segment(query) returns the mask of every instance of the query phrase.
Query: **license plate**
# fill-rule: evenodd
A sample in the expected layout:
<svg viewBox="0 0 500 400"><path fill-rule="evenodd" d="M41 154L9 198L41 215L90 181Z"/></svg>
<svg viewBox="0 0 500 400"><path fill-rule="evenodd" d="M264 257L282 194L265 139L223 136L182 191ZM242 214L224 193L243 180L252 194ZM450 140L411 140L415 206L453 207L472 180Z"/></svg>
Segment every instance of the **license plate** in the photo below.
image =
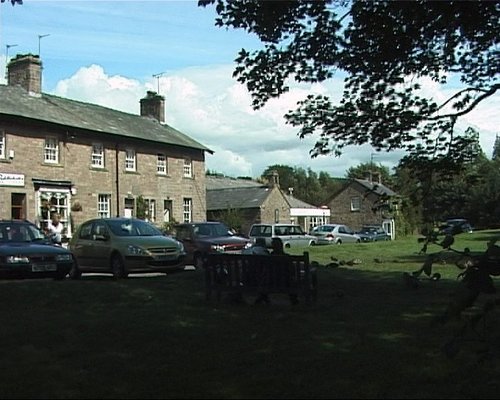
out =
<svg viewBox="0 0 500 400"><path fill-rule="evenodd" d="M57 265L55 264L34 264L32 267L32 272L40 272L53 271L57 271Z"/></svg>
<svg viewBox="0 0 500 400"><path fill-rule="evenodd" d="M157 261L161 261L172 260L176 257L172 255L158 255L160 256L156 256L155 258Z"/></svg>

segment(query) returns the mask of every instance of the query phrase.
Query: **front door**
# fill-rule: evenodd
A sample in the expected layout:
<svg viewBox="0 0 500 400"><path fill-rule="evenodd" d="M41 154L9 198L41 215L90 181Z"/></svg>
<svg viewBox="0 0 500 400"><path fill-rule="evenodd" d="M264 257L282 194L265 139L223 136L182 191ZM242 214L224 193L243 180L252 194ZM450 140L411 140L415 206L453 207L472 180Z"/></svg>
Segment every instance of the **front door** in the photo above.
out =
<svg viewBox="0 0 500 400"><path fill-rule="evenodd" d="M22 193L12 193L11 196L11 219L26 219L26 194Z"/></svg>

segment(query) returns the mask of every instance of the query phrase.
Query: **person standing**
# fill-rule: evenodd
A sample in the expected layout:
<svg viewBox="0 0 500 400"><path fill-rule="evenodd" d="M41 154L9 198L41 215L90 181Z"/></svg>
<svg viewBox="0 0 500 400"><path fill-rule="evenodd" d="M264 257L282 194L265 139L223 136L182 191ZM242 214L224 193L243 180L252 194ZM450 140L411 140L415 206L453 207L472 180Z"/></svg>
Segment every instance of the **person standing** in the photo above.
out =
<svg viewBox="0 0 500 400"><path fill-rule="evenodd" d="M64 229L64 225L63 224L60 220L60 216L58 213L54 213L52 217L52 220L48 222L47 227L47 231L48 233L52 238L55 244L60 245L62 244L62 234Z"/></svg>

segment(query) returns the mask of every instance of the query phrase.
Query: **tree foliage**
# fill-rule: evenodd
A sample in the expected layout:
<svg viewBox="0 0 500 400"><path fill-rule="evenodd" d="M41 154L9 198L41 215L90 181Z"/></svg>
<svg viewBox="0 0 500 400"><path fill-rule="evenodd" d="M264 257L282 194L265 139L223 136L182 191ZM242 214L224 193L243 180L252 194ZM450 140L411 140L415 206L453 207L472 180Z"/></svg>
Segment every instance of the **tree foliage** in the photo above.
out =
<svg viewBox="0 0 500 400"><path fill-rule="evenodd" d="M299 128L299 138L315 134L318 138L311 152L312 157L324 154L340 155L345 146L369 143L377 150L407 149L413 154L429 158L451 154L450 163L458 161L456 154L465 148L454 132L456 120L472 110L482 101L498 92L500 63L499 35L500 1L382 1L340 0L306 1L200 0L199 6L216 5L216 25L244 30L257 35L264 45L263 49L251 51L242 49L236 59L235 78L247 86L256 109L264 106L269 99L278 97L289 90L291 81L313 83L327 80L340 72L345 73L344 90L339 104L324 95L310 95L298 103L298 107L286 115L287 122ZM456 83L461 84L446 100L439 102L422 90L422 82L426 79L447 88Z"/></svg>
<svg viewBox="0 0 500 400"><path fill-rule="evenodd" d="M321 172L318 174L310 169L306 169L276 164L267 167L262 173L261 180L268 181L274 172L278 173L280 187L285 193L293 195L296 198L308 203L319 207L326 204L327 200L338 190L343 186L345 180L331 177L327 172Z"/></svg>

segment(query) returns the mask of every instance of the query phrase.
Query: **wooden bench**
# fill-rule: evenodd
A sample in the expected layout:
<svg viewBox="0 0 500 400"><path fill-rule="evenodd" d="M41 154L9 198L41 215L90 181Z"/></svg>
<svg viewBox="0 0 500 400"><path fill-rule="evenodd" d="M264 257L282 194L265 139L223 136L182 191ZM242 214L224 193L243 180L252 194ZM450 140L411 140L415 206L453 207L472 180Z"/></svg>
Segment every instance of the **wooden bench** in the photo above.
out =
<svg viewBox="0 0 500 400"><path fill-rule="evenodd" d="M269 294L280 293L304 297L306 304L316 301L317 289L317 282L316 269L310 267L308 251L301 255L265 255L243 254L231 254L223 253L207 254L204 258L204 263L206 290L206 297L209 301L214 293L219 302L223 293L227 293L241 295L245 293L256 294L265 293Z"/></svg>

